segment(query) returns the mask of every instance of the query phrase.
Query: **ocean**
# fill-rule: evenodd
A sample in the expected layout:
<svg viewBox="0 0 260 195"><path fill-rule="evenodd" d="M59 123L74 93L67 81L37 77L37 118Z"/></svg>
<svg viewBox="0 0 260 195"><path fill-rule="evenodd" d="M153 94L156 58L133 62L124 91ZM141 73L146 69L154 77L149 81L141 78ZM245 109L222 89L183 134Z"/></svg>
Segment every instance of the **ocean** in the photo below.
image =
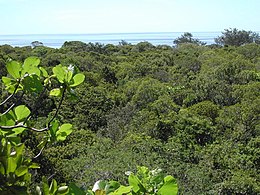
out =
<svg viewBox="0 0 260 195"><path fill-rule="evenodd" d="M147 41L155 45L165 45L174 46L173 42L176 38L181 36L184 32L164 32L154 33L151 32L147 33L111 33L89 34L46 34L24 35L0 35L0 45L8 44L8 45L21 47L24 46L31 46L32 41L38 41L42 42L44 46L56 48L60 48L65 41L81 41L87 43L91 42L96 43L97 42L103 44L113 44L118 45L120 41L125 40L127 43L136 44L143 41ZM207 43L208 44L214 44L214 38L218 37L222 32L193 32L192 34L194 38L198 38L199 40Z"/></svg>

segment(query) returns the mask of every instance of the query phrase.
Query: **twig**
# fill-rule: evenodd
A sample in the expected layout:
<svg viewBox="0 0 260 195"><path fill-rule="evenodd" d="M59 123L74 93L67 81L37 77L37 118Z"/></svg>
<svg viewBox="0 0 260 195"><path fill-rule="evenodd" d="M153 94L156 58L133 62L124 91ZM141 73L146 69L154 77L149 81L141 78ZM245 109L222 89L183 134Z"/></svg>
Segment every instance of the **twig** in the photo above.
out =
<svg viewBox="0 0 260 195"><path fill-rule="evenodd" d="M60 108L64 99L66 90L66 85L63 85L64 89L63 88L62 96L60 100L59 104L54 115L48 123L48 128L50 128L50 125L52 121L56 118Z"/></svg>
<svg viewBox="0 0 260 195"><path fill-rule="evenodd" d="M35 159L39 157L46 146L47 145L47 141L41 149L39 153L34 157L33 158Z"/></svg>
<svg viewBox="0 0 260 195"><path fill-rule="evenodd" d="M16 92L18 88L20 83L20 79L19 79L16 87L15 88L14 92L10 95L2 102L1 101L0 106L4 105L7 101L13 97Z"/></svg>
<svg viewBox="0 0 260 195"><path fill-rule="evenodd" d="M34 127L29 127L23 124L16 124L18 125L8 126L0 126L1 129L7 129L5 130L19 128L24 128L38 132L43 132L48 130L50 128L46 127L41 129L33 128Z"/></svg>
<svg viewBox="0 0 260 195"><path fill-rule="evenodd" d="M8 113L16 104L14 102L5 112L0 115L1 116L2 116Z"/></svg>

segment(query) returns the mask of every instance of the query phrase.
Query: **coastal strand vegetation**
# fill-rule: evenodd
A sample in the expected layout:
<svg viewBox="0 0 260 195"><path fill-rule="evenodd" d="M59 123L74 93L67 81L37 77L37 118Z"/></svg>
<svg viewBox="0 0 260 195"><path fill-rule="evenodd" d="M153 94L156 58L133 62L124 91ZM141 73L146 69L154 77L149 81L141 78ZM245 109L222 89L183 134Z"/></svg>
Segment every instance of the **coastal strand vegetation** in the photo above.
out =
<svg viewBox="0 0 260 195"><path fill-rule="evenodd" d="M159 194L163 195L181 194L188 195L201 194L205 195L216 194L260 195L260 148L260 54L259 35L250 31L228 29L223 32L214 45L205 45L189 33L177 38L173 47L166 45L155 46L148 42L141 42L135 45L122 41L118 45L95 43L85 43L78 41L67 41L58 49L46 47L40 44L24 47L0 46L1 105L0 110L0 194L65 194Z"/></svg>

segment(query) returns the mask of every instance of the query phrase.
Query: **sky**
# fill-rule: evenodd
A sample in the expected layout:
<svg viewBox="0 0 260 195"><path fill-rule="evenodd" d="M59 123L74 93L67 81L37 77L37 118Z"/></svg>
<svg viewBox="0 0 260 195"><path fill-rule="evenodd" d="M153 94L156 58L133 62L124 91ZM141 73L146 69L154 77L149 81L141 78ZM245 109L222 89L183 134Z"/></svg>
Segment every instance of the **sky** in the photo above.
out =
<svg viewBox="0 0 260 195"><path fill-rule="evenodd" d="M235 28L254 31L260 31L260 24L259 20L260 16L260 0L0 0L0 35L35 34L76 34L99 33L160 32L218 32L228 28Z"/></svg>

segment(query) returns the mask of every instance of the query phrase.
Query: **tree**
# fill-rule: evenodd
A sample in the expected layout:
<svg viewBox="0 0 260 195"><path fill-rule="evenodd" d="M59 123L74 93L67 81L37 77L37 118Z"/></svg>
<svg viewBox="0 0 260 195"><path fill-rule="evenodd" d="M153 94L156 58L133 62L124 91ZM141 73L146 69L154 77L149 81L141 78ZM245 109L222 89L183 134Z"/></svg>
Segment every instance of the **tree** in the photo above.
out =
<svg viewBox="0 0 260 195"><path fill-rule="evenodd" d="M220 45L224 45L239 46L251 43L255 43L260 44L260 37L258 33L250 31L240 30L239 30L235 28L231 28L229 29L225 29L221 36L215 38L215 42Z"/></svg>
<svg viewBox="0 0 260 195"><path fill-rule="evenodd" d="M43 43L39 41L33 41L31 44L33 48L41 46L43 46Z"/></svg>
<svg viewBox="0 0 260 195"><path fill-rule="evenodd" d="M207 43L203 42L202 42L198 39L193 38L193 35L191 33L187 32L184 33L184 34L174 40L173 43L177 45L177 46L184 43L190 43L198 45L204 45Z"/></svg>

